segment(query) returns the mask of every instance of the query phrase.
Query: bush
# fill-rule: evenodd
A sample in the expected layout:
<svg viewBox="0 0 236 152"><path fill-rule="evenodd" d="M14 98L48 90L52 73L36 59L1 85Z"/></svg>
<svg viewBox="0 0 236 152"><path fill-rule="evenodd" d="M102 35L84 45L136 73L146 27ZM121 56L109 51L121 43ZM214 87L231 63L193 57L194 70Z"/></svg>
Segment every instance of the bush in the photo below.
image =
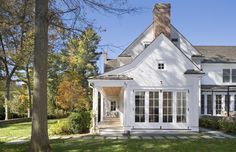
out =
<svg viewBox="0 0 236 152"><path fill-rule="evenodd" d="M214 129L219 129L219 123L217 118L213 117L202 117L201 119L200 117L199 123L201 127L209 128Z"/></svg>
<svg viewBox="0 0 236 152"><path fill-rule="evenodd" d="M199 123L201 127L203 127L213 129L218 129L228 133L236 133L236 120L235 122L234 118L230 117L224 117L208 116L204 116L200 118Z"/></svg>
<svg viewBox="0 0 236 152"><path fill-rule="evenodd" d="M56 109L52 112L54 113L48 113L48 117L47 115L48 119L57 119L64 118L68 117L68 113L65 111L61 109Z"/></svg>
<svg viewBox="0 0 236 152"><path fill-rule="evenodd" d="M219 120L219 128L225 132L232 133L236 133L236 122L231 119L224 118L224 119Z"/></svg>
<svg viewBox="0 0 236 152"><path fill-rule="evenodd" d="M89 132L91 120L91 115L89 111L84 111L86 112L75 112L71 113L71 115L69 117L69 127L72 133L85 133Z"/></svg>
<svg viewBox="0 0 236 152"><path fill-rule="evenodd" d="M58 120L57 123L52 125L49 129L50 134L70 134L71 132L69 128L69 125L68 120Z"/></svg>

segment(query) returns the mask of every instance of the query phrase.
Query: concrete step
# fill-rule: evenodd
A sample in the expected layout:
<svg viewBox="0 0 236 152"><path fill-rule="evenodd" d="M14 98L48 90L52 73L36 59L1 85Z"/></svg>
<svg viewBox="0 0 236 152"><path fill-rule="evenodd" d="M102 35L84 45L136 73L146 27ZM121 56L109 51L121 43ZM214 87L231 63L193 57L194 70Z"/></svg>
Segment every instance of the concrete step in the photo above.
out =
<svg viewBox="0 0 236 152"><path fill-rule="evenodd" d="M111 127L109 128L100 128L99 130L99 134L102 135L111 135L122 136L128 132L125 132L123 128L124 127Z"/></svg>

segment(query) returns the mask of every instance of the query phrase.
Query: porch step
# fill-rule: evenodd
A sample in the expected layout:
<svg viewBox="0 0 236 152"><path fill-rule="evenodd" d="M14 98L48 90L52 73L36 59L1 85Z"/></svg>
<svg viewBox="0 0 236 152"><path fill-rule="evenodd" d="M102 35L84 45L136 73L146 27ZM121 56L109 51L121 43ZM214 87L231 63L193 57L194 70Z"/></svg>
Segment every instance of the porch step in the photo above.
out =
<svg viewBox="0 0 236 152"><path fill-rule="evenodd" d="M120 128L121 126L120 119L118 118L105 118L103 121L99 122L99 123L98 127L101 128Z"/></svg>
<svg viewBox="0 0 236 152"><path fill-rule="evenodd" d="M125 132L123 128L121 127L112 127L110 128L99 128L99 134L102 135L114 135L118 136L121 135L122 136L128 132Z"/></svg>
<svg viewBox="0 0 236 152"><path fill-rule="evenodd" d="M132 129L130 132L131 135L141 135L146 134L144 135L148 134L153 135L168 134L195 134L195 132L193 132L189 129L163 129L147 128L134 128L136 129Z"/></svg>

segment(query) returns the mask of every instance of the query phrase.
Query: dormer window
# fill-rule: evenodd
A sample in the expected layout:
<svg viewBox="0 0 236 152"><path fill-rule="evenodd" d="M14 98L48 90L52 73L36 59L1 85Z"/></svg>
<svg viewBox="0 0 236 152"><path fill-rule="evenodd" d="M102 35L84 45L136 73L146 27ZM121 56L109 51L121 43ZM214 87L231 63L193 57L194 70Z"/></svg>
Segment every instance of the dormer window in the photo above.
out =
<svg viewBox="0 0 236 152"><path fill-rule="evenodd" d="M164 68L164 63L158 63L158 69L163 70Z"/></svg>
<svg viewBox="0 0 236 152"><path fill-rule="evenodd" d="M175 43L176 42L178 42L178 38L172 38L171 41Z"/></svg>
<svg viewBox="0 0 236 152"><path fill-rule="evenodd" d="M150 42L145 42L143 43L144 49L148 47L150 44Z"/></svg>

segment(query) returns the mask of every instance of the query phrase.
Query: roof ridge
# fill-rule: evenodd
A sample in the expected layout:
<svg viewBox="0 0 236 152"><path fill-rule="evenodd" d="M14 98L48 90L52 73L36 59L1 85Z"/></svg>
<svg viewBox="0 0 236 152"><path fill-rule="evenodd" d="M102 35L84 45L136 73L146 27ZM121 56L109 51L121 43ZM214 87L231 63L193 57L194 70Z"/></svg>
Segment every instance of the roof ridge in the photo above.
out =
<svg viewBox="0 0 236 152"><path fill-rule="evenodd" d="M236 45L192 45L195 47L236 47Z"/></svg>

